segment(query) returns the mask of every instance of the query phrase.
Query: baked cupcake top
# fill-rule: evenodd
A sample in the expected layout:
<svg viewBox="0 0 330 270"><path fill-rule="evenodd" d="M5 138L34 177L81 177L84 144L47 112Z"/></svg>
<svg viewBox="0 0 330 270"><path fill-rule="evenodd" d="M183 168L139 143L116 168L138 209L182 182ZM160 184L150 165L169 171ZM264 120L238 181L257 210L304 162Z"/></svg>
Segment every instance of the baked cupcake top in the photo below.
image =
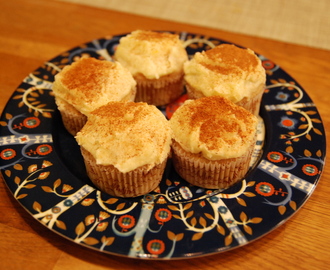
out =
<svg viewBox="0 0 330 270"><path fill-rule="evenodd" d="M133 91L135 94L136 83L129 71L120 64L121 63L95 59L96 58L82 58L82 59L69 65L64 67L62 71L55 76L55 80L53 86L54 95L64 100L73 106L79 111L85 115L110 101L116 101L129 100Z"/></svg>
<svg viewBox="0 0 330 270"><path fill-rule="evenodd" d="M188 152L195 153L201 153L202 156L210 160L215 160L240 157L244 155L253 142L255 137L257 124L257 117L245 109L220 96L214 96L210 97L205 97L194 100L188 100L180 107L175 111L170 121L170 125L173 131L174 140L179 143L182 148Z"/></svg>
<svg viewBox="0 0 330 270"><path fill-rule="evenodd" d="M177 72L183 72L183 63L188 60L187 52L183 46L183 42L180 40L178 35L167 33L141 30L137 30L121 38L114 55L115 59L127 68L128 68L134 77L141 75L148 79L158 79L163 76Z"/></svg>
<svg viewBox="0 0 330 270"><path fill-rule="evenodd" d="M82 129L75 137L79 145L91 153L96 160L96 164L108 165L112 165L124 173L135 169L141 166L147 165L151 168L155 165L162 163L168 156L170 152L172 133L168 122L164 115L154 106L146 103L122 102L111 102L91 112L88 116L88 121Z"/></svg>
<svg viewBox="0 0 330 270"><path fill-rule="evenodd" d="M218 46L206 51L196 53L192 59L184 64L185 80L188 84L196 90L201 92L205 96L221 95L229 99L235 103L246 97L254 96L264 87L266 78L265 71L260 60L252 50L240 48L234 45L222 44Z"/></svg>

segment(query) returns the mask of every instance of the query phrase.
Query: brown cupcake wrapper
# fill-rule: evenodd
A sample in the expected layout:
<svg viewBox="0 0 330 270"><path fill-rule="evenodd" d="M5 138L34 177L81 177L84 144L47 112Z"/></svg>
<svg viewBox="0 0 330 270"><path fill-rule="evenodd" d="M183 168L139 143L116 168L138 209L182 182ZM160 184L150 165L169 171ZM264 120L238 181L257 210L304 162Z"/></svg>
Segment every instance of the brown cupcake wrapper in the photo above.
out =
<svg viewBox="0 0 330 270"><path fill-rule="evenodd" d="M154 190L159 184L162 178L166 165L167 159L150 169L149 166L142 166L132 171L125 173L120 172L119 170L112 165L102 165L96 164L95 158L85 149L81 146L81 152L84 158L87 173L90 179L95 186L102 191L114 196L123 197L135 197L146 194Z"/></svg>
<svg viewBox="0 0 330 270"><path fill-rule="evenodd" d="M187 93L188 99L198 99L204 97L206 96L201 92L196 90L192 87L186 82L185 81L185 86Z"/></svg>
<svg viewBox="0 0 330 270"><path fill-rule="evenodd" d="M263 92L264 86L261 91L257 94L254 96L250 98L245 97L240 101L236 103L237 105L241 106L246 109L252 113L256 116L258 116L259 115L260 107L261 102L264 91Z"/></svg>
<svg viewBox="0 0 330 270"><path fill-rule="evenodd" d="M79 132L86 123L87 121L87 117L76 109L76 108L62 99L58 98L55 98L59 110L62 118L62 121L66 129L71 135L75 136L77 132Z"/></svg>
<svg viewBox="0 0 330 270"><path fill-rule="evenodd" d="M240 101L234 104L241 106L252 113L256 116L260 115L259 114L261 100L264 92L264 85L257 93L257 94L249 98L245 97ZM186 86L187 94L189 99L196 99L204 97L203 93L199 91L196 90L187 83L184 85Z"/></svg>
<svg viewBox="0 0 330 270"><path fill-rule="evenodd" d="M194 154L186 151L174 140L172 146L173 151L172 155L174 167L180 176L193 185L213 189L220 189L227 188L244 178L249 169L249 165L254 147L254 142L250 147L245 155L241 157L219 160L209 160L201 156L201 154Z"/></svg>
<svg viewBox="0 0 330 270"><path fill-rule="evenodd" d="M174 74L168 75L158 78L160 79L147 79L143 76L139 76L135 77L137 84L137 91L135 99L135 102L145 102L157 106L165 105L175 100L180 97L184 90L183 77L183 73L178 73Z"/></svg>

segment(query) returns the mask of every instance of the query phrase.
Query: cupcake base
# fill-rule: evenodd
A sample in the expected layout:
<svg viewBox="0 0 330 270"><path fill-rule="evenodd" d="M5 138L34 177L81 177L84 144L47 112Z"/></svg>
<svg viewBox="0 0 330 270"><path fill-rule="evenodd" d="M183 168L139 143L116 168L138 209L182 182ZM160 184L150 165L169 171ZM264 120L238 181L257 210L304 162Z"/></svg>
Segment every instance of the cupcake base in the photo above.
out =
<svg viewBox="0 0 330 270"><path fill-rule="evenodd" d="M193 185L211 189L222 189L227 188L244 178L249 169L249 165L254 147L254 142L245 155L241 157L219 160L209 160L198 154L190 153L186 151L174 140L172 144L173 154L172 156L174 167L178 174L184 179Z"/></svg>
<svg viewBox="0 0 330 270"><path fill-rule="evenodd" d="M253 96L248 98L246 97L244 98L240 101L236 103L235 104L240 106L246 109L252 113L256 116L260 115L259 114L261 100L264 92L264 86L262 86L257 92L257 94ZM186 83L185 87L186 85L187 94L189 99L196 99L200 98L205 97L203 93L197 90L196 90L187 83Z"/></svg>
<svg viewBox="0 0 330 270"><path fill-rule="evenodd" d="M114 196L123 197L135 197L146 194L154 190L159 184L162 178L166 166L167 158L162 163L157 165L150 169L147 165L138 168L132 171L125 173L120 172L119 170L112 165L102 165L96 164L95 158L85 149L81 146L81 152L83 156L88 176L95 186L102 191Z"/></svg>
<svg viewBox="0 0 330 270"><path fill-rule="evenodd" d="M78 131L80 131L87 121L87 117L70 104L65 101L65 100L58 98L55 99L55 100L62 117L62 121L66 129L71 135L75 136Z"/></svg>
<svg viewBox="0 0 330 270"><path fill-rule="evenodd" d="M165 105L177 99L182 94L184 90L183 81L183 73L176 73L160 77L159 79L148 79L141 75L133 77L137 83L137 91L135 99L135 102L145 102L156 106L160 106Z"/></svg>
<svg viewBox="0 0 330 270"><path fill-rule="evenodd" d="M251 98L244 97L241 101L240 101L236 103L238 105L246 109L252 113L256 116L259 116L260 106L263 94L263 90ZM264 89L263 87L262 89Z"/></svg>

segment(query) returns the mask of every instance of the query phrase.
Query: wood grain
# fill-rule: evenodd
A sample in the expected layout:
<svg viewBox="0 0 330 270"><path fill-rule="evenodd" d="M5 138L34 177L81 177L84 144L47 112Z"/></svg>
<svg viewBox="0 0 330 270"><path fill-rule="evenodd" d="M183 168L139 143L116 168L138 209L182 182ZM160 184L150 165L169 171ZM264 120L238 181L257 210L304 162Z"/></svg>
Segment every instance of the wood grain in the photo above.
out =
<svg viewBox="0 0 330 270"><path fill-rule="evenodd" d="M308 0L290 1L285 2L280 0L271 1L255 0L251 1L203 0L190 0L188 5L186 0L159 0L155 1L151 0L110 0L59 0L61 1L70 2L136 14L144 16L153 17L207 27L236 33L240 33L272 39L317 48L330 49L330 19L329 15L330 3L328 0L320 0L313 2Z"/></svg>
<svg viewBox="0 0 330 270"><path fill-rule="evenodd" d="M327 131L330 124L329 88L330 90L329 67L330 51L317 49L206 28L154 19L106 10L53 1L38 1L11 0L0 2L0 62L0 112L2 112L10 96L25 76L51 58L75 46L94 39L106 36L129 32L136 29L151 29L185 31L212 36L251 48L277 63L303 86L317 106ZM329 192L330 168L326 166L319 184L306 204L288 221L265 236L245 246L227 252L189 260L149 261L130 259L104 254L75 244L53 233L29 215L25 210L13 197L3 180L0 181L0 269L9 269L121 269L226 269L326 269L330 262L328 255L330 248L329 242L330 234L328 227L330 223L330 205Z"/></svg>

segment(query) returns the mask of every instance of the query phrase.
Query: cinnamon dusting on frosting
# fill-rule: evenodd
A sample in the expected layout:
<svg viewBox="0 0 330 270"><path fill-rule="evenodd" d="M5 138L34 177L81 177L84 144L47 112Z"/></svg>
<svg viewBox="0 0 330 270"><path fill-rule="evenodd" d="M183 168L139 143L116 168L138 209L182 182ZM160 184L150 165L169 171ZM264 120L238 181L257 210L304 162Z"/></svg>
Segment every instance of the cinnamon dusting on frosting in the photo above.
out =
<svg viewBox="0 0 330 270"><path fill-rule="evenodd" d="M135 38L139 40L145 41L156 42L163 42L161 41L167 42L171 42L172 40L173 44L175 44L178 38L177 39L177 35L175 35L163 32L147 31L136 31Z"/></svg>
<svg viewBox="0 0 330 270"><path fill-rule="evenodd" d="M83 93L87 101L91 100L99 95L101 91L102 85L109 82L109 81L118 79L118 74L114 71L116 68L116 64L112 62L108 61L101 61L94 58L86 58L80 60L79 64L73 64L70 69L65 70L65 76L62 77L62 83L69 89L75 89L79 88L79 91Z"/></svg>
<svg viewBox="0 0 330 270"><path fill-rule="evenodd" d="M227 75L231 73L234 73L238 75L243 72L241 71L253 72L253 69L257 68L258 64L259 64L258 59L253 53L249 53L249 49L242 49L234 45L230 44L223 44L210 50L203 52L205 56L212 60L214 64L210 64L202 63L204 65L208 68L217 72L222 73ZM218 62L222 62L226 65L217 65Z"/></svg>
<svg viewBox="0 0 330 270"><path fill-rule="evenodd" d="M145 165L152 167L163 162L169 155L172 136L172 133L168 122L164 116L155 106L144 103L124 102L111 102L106 105L99 108L89 114L87 123L77 135L76 138L78 144L91 153L98 164L107 165L112 165L124 173Z"/></svg>
<svg viewBox="0 0 330 270"><path fill-rule="evenodd" d="M204 157L212 160L224 158L231 158L240 156L252 144L256 132L257 118L249 112L243 108L234 104L225 98L217 96L206 97L195 100L188 100L174 113L170 121L171 126L174 134L174 138L181 146L185 150L193 153L197 153L201 152Z"/></svg>
<svg viewBox="0 0 330 270"><path fill-rule="evenodd" d="M262 66L260 59L256 56L252 50L240 48L234 45L222 44L218 46L206 51L196 53L192 59L184 64L185 80L187 84L191 88L197 92L199 92L206 96L220 95L229 99L235 103L240 101L246 97L250 98L260 93L263 89L265 84L266 76L264 68Z"/></svg>
<svg viewBox="0 0 330 270"><path fill-rule="evenodd" d="M83 58L78 61L66 66L60 73L55 76L55 80L53 86L54 95L64 100L70 104L83 114L87 114L91 111L111 101L134 100L136 88L136 83L129 71L123 67L120 63L103 60L99 60L94 58Z"/></svg>

